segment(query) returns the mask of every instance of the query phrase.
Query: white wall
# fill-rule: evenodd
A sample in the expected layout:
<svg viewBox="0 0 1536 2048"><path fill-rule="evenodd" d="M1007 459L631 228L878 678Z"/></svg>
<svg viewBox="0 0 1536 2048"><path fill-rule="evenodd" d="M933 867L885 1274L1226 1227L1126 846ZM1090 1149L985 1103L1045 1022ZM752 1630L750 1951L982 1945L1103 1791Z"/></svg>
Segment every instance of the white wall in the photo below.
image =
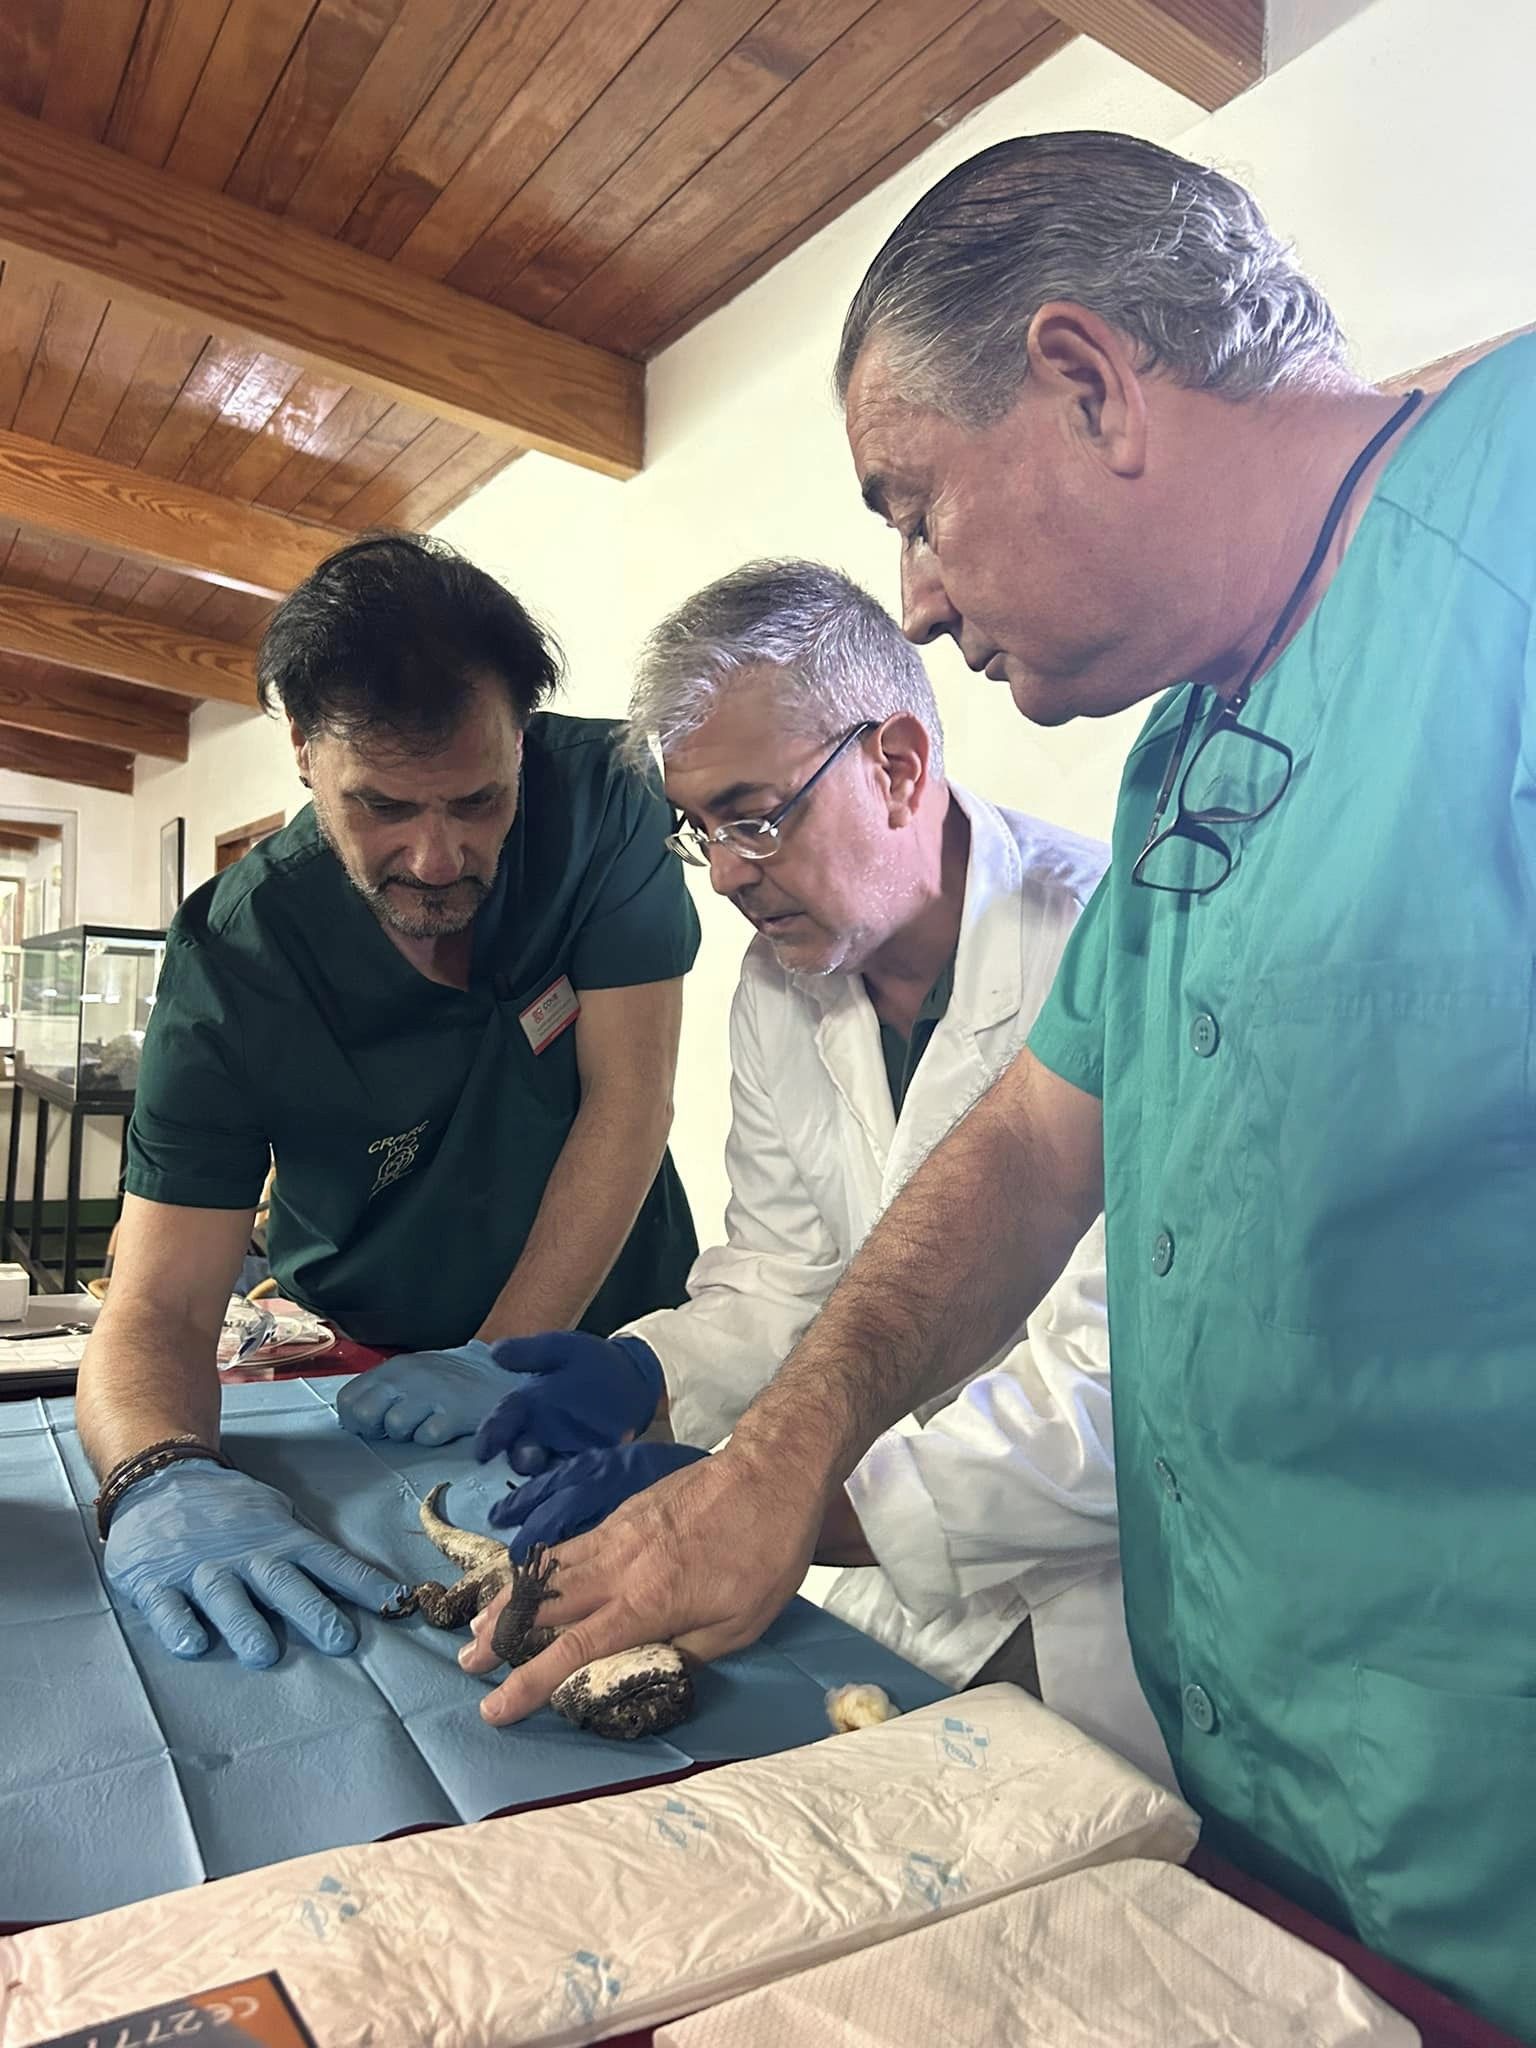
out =
<svg viewBox="0 0 1536 2048"><path fill-rule="evenodd" d="M1352 15L1363 10L1370 0L1268 0L1266 15L1266 67L1274 73L1339 27Z"/></svg>
<svg viewBox="0 0 1536 2048"><path fill-rule="evenodd" d="M73 914L65 907L65 921L132 924L135 898L131 863L135 829L135 797L0 769L0 814L10 818L33 810L56 820L74 820L76 898Z"/></svg>
<svg viewBox="0 0 1536 2048"><path fill-rule="evenodd" d="M1214 117L1081 40L985 108L651 365L647 471L624 486L528 456L446 522L442 532L500 573L566 635L574 655L570 709L619 714L632 652L649 625L690 590L754 554L802 552L836 561L894 604L897 566L892 539L860 506L827 381L843 310L870 256L910 203L951 166L1001 136L1047 128L1118 127L1227 168L1249 183L1332 296L1366 374L1382 377L1536 318L1536 185L1529 154L1528 80L1536 60L1536 14L1521 0L1485 0L1451 11L1438 0L1304 0L1310 14L1331 6L1336 32ZM947 725L951 773L1003 800L1098 834L1108 831L1122 754L1142 714L1044 732L1019 720L1003 688L972 678L948 647L928 651ZM704 1234L716 1230L724 1199L725 1011L746 931L733 911L706 903L704 952L690 984L674 1145Z"/></svg>
<svg viewBox="0 0 1536 2048"><path fill-rule="evenodd" d="M219 834L279 813L291 817L306 799L296 773L286 725L259 713L220 703L209 703L196 708L191 719L189 761L184 765L139 758L133 806L131 861L135 921L148 926L160 925L160 832L166 823L179 816L185 820L185 885L188 893L214 873L214 840Z"/></svg>

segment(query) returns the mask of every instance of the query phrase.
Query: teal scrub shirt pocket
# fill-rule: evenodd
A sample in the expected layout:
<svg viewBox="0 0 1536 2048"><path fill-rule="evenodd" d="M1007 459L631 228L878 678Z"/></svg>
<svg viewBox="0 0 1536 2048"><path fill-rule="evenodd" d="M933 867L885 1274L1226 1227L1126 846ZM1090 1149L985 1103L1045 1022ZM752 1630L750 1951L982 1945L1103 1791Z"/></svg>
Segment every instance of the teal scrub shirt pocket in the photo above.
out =
<svg viewBox="0 0 1536 2048"><path fill-rule="evenodd" d="M1239 1083L1250 1138L1241 1173L1234 1276L1259 1321L1284 1333L1362 1340L1374 1354L1389 1330L1393 1349L1442 1344L1474 1320L1507 1321L1508 1274L1527 1255L1536 1201L1536 1096L1532 1084L1533 955L1511 952L1324 964L1267 976L1257 986L1241 1044L1229 1047L1244 1063Z"/></svg>
<svg viewBox="0 0 1536 2048"><path fill-rule="evenodd" d="M1487 2010L1536 2013L1536 1938L1510 1943L1506 1902L1528 1891L1536 1820L1536 1696L1443 1690L1367 1667L1356 1666L1353 1756L1356 1858L1352 1907L1365 1945L1409 1959L1427 1955L1448 1982L1480 1986Z"/></svg>

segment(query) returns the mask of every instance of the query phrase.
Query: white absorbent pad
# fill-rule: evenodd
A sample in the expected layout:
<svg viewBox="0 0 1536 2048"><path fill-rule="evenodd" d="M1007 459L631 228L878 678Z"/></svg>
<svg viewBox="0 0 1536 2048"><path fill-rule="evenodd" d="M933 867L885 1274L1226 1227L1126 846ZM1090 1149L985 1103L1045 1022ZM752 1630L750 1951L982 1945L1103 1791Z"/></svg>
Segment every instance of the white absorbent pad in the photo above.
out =
<svg viewBox="0 0 1536 2048"><path fill-rule="evenodd" d="M795 2048L836 2042L839 2048L930 2048L943 2041L1008 2044L1008 2048L1413 2048L1419 2032L1330 1959L1177 1867L1125 1860L1069 1875L897 1937L874 1952L851 1954L663 2028L656 2048Z"/></svg>
<svg viewBox="0 0 1536 2048"><path fill-rule="evenodd" d="M258 1973L277 1971L320 2048L503 2048L588 2042L676 2017L951 1912L1117 1857L1184 1860L1197 1840L1197 1818L1178 1798L1011 1686L996 1684L878 1726L690 1779L575 1805L301 1858L0 1941L0 2045L11 2048Z"/></svg>

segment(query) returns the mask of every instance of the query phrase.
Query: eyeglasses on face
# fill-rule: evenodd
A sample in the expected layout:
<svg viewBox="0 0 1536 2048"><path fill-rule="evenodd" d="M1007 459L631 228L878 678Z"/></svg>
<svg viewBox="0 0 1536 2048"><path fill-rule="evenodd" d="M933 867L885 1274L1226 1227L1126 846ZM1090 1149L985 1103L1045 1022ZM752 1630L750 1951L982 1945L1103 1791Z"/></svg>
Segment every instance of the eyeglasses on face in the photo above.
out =
<svg viewBox="0 0 1536 2048"><path fill-rule="evenodd" d="M666 839L665 845L688 865L708 866L713 847L723 847L739 857L755 861L766 860L780 850L782 823L811 792L846 750L865 735L879 728L881 720L864 720L847 732L801 787L766 817L731 821L707 832L691 824L684 824Z"/></svg>

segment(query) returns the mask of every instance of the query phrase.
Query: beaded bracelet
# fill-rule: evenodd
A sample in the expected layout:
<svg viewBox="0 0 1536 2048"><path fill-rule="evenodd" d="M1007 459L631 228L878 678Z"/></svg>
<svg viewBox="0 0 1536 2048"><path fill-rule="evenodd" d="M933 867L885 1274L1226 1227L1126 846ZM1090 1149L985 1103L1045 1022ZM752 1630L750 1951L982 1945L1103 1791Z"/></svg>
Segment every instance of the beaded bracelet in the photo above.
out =
<svg viewBox="0 0 1536 2048"><path fill-rule="evenodd" d="M123 1495L140 1480L176 1462L188 1459L209 1460L227 1469L234 1469L221 1451L204 1443L191 1433L154 1443L122 1460L108 1472L94 1501L97 1528L100 1539L106 1541L112 1516Z"/></svg>

